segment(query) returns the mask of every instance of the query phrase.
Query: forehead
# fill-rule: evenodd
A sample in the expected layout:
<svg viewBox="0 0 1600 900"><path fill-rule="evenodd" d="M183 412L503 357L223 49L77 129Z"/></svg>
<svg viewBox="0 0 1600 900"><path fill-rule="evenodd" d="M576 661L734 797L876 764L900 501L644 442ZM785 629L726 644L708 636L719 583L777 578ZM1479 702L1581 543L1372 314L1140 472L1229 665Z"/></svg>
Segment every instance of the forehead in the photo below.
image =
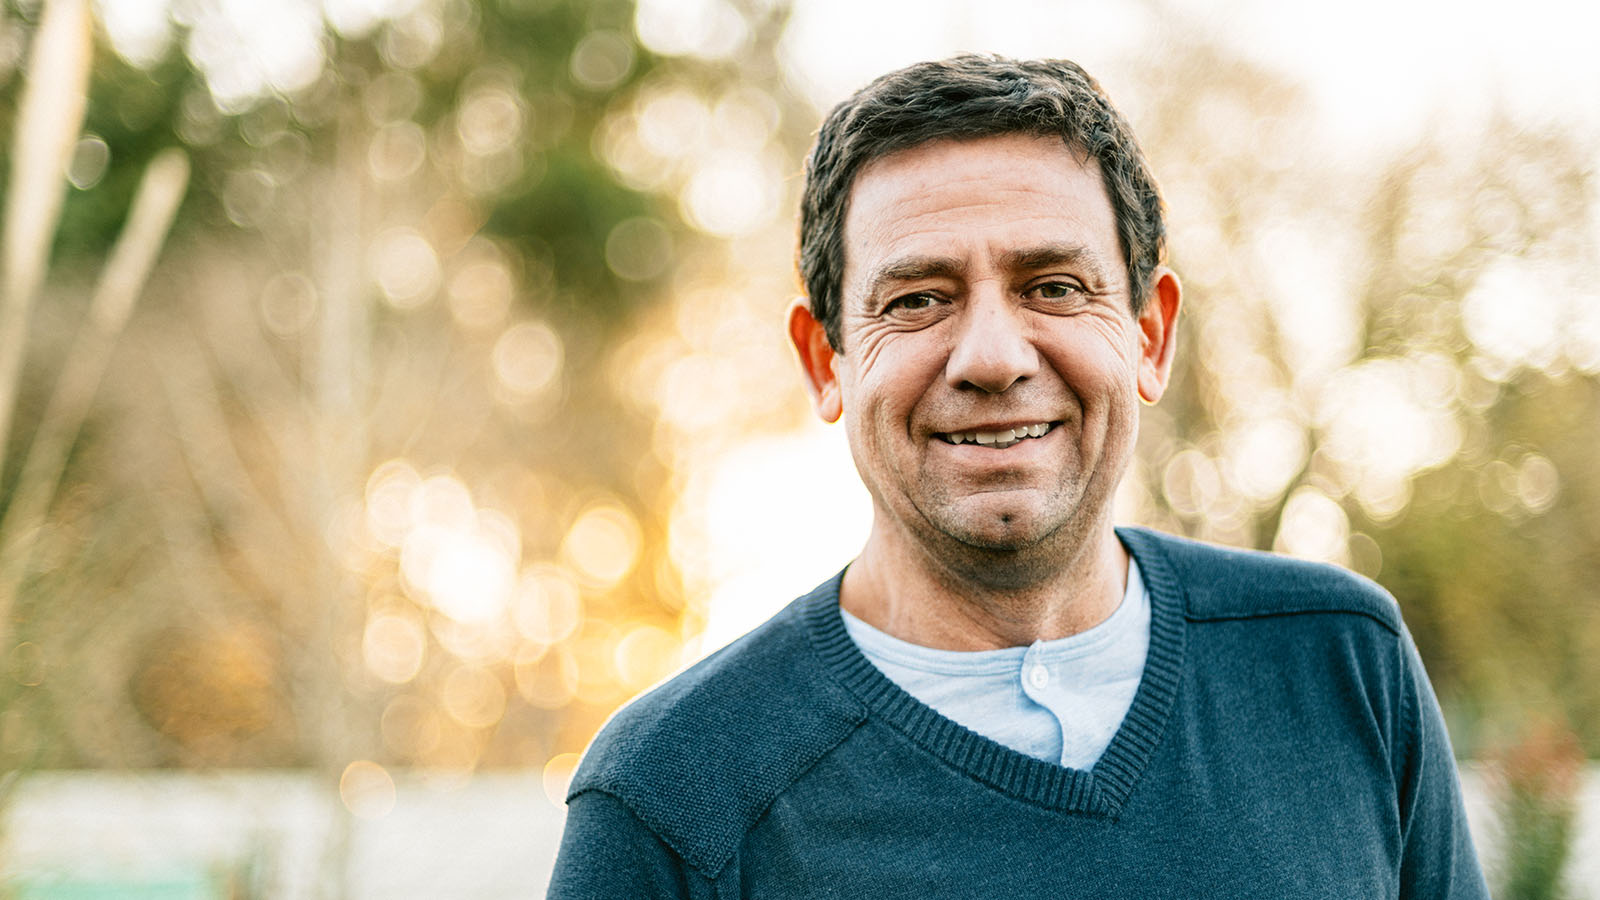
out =
<svg viewBox="0 0 1600 900"><path fill-rule="evenodd" d="M1116 220L1096 161L1079 154L1058 138L1014 134L970 140L938 140L886 155L864 166L852 185L844 226L844 287L847 298L876 270L909 256L933 256L971 259L976 255L999 257L1034 245L1073 246L1100 260L1109 271L1121 269Z"/></svg>

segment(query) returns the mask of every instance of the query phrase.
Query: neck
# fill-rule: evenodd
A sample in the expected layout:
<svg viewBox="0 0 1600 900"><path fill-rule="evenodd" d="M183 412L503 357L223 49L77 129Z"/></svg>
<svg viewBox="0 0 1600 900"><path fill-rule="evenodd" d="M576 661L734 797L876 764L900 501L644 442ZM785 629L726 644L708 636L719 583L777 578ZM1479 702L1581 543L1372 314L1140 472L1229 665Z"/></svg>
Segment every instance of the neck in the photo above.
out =
<svg viewBox="0 0 1600 900"><path fill-rule="evenodd" d="M878 520L861 555L847 569L841 589L841 605L863 621L903 641L938 649L979 650L1025 645L1079 633L1100 624L1116 610L1126 589L1128 556L1107 520L1067 547L1052 548L1048 567L1023 557L1021 552L989 551L981 564L956 568L930 554L916 542L895 539Z"/></svg>

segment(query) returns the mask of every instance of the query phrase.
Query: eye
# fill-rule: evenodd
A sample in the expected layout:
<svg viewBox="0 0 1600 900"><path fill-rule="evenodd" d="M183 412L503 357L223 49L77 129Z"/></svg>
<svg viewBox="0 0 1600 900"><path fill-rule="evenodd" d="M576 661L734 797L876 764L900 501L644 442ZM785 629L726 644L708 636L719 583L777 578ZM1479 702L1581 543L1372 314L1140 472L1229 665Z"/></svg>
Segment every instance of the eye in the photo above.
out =
<svg viewBox="0 0 1600 900"><path fill-rule="evenodd" d="M1060 300L1069 299L1083 293L1083 287L1075 282L1057 280L1044 282L1033 286L1026 292L1026 296L1049 300Z"/></svg>
<svg viewBox="0 0 1600 900"><path fill-rule="evenodd" d="M891 300L885 307L885 312L907 312L924 310L942 302L942 298L933 293L924 291L905 295Z"/></svg>

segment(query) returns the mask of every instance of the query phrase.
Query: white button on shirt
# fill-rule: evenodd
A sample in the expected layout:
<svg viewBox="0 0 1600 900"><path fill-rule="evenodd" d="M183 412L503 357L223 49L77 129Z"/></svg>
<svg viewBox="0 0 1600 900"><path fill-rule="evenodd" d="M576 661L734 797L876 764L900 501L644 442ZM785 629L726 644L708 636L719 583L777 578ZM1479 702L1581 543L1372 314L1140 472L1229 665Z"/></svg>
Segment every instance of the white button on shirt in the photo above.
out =
<svg viewBox="0 0 1600 900"><path fill-rule="evenodd" d="M954 651L933 649L902 641L876 629L840 609L847 630L865 656L902 689L941 714L982 735L1022 753L1073 768L1088 769L1101 757L1131 705L1141 679L1149 646L1150 600L1137 566L1130 558L1125 597L1108 619L1085 632L1028 646L986 651Z"/></svg>

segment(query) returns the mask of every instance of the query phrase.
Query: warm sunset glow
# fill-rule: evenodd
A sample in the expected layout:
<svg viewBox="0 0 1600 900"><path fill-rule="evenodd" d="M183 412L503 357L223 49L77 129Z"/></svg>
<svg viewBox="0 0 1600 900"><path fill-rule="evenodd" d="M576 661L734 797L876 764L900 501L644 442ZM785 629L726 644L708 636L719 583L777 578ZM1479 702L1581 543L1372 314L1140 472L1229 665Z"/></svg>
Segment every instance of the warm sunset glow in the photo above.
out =
<svg viewBox="0 0 1600 900"><path fill-rule="evenodd" d="M572 525L562 544L563 554L580 578L596 587L607 587L621 580L633 567L640 551L641 538L636 520L627 510L615 505L601 504L586 509Z"/></svg>

